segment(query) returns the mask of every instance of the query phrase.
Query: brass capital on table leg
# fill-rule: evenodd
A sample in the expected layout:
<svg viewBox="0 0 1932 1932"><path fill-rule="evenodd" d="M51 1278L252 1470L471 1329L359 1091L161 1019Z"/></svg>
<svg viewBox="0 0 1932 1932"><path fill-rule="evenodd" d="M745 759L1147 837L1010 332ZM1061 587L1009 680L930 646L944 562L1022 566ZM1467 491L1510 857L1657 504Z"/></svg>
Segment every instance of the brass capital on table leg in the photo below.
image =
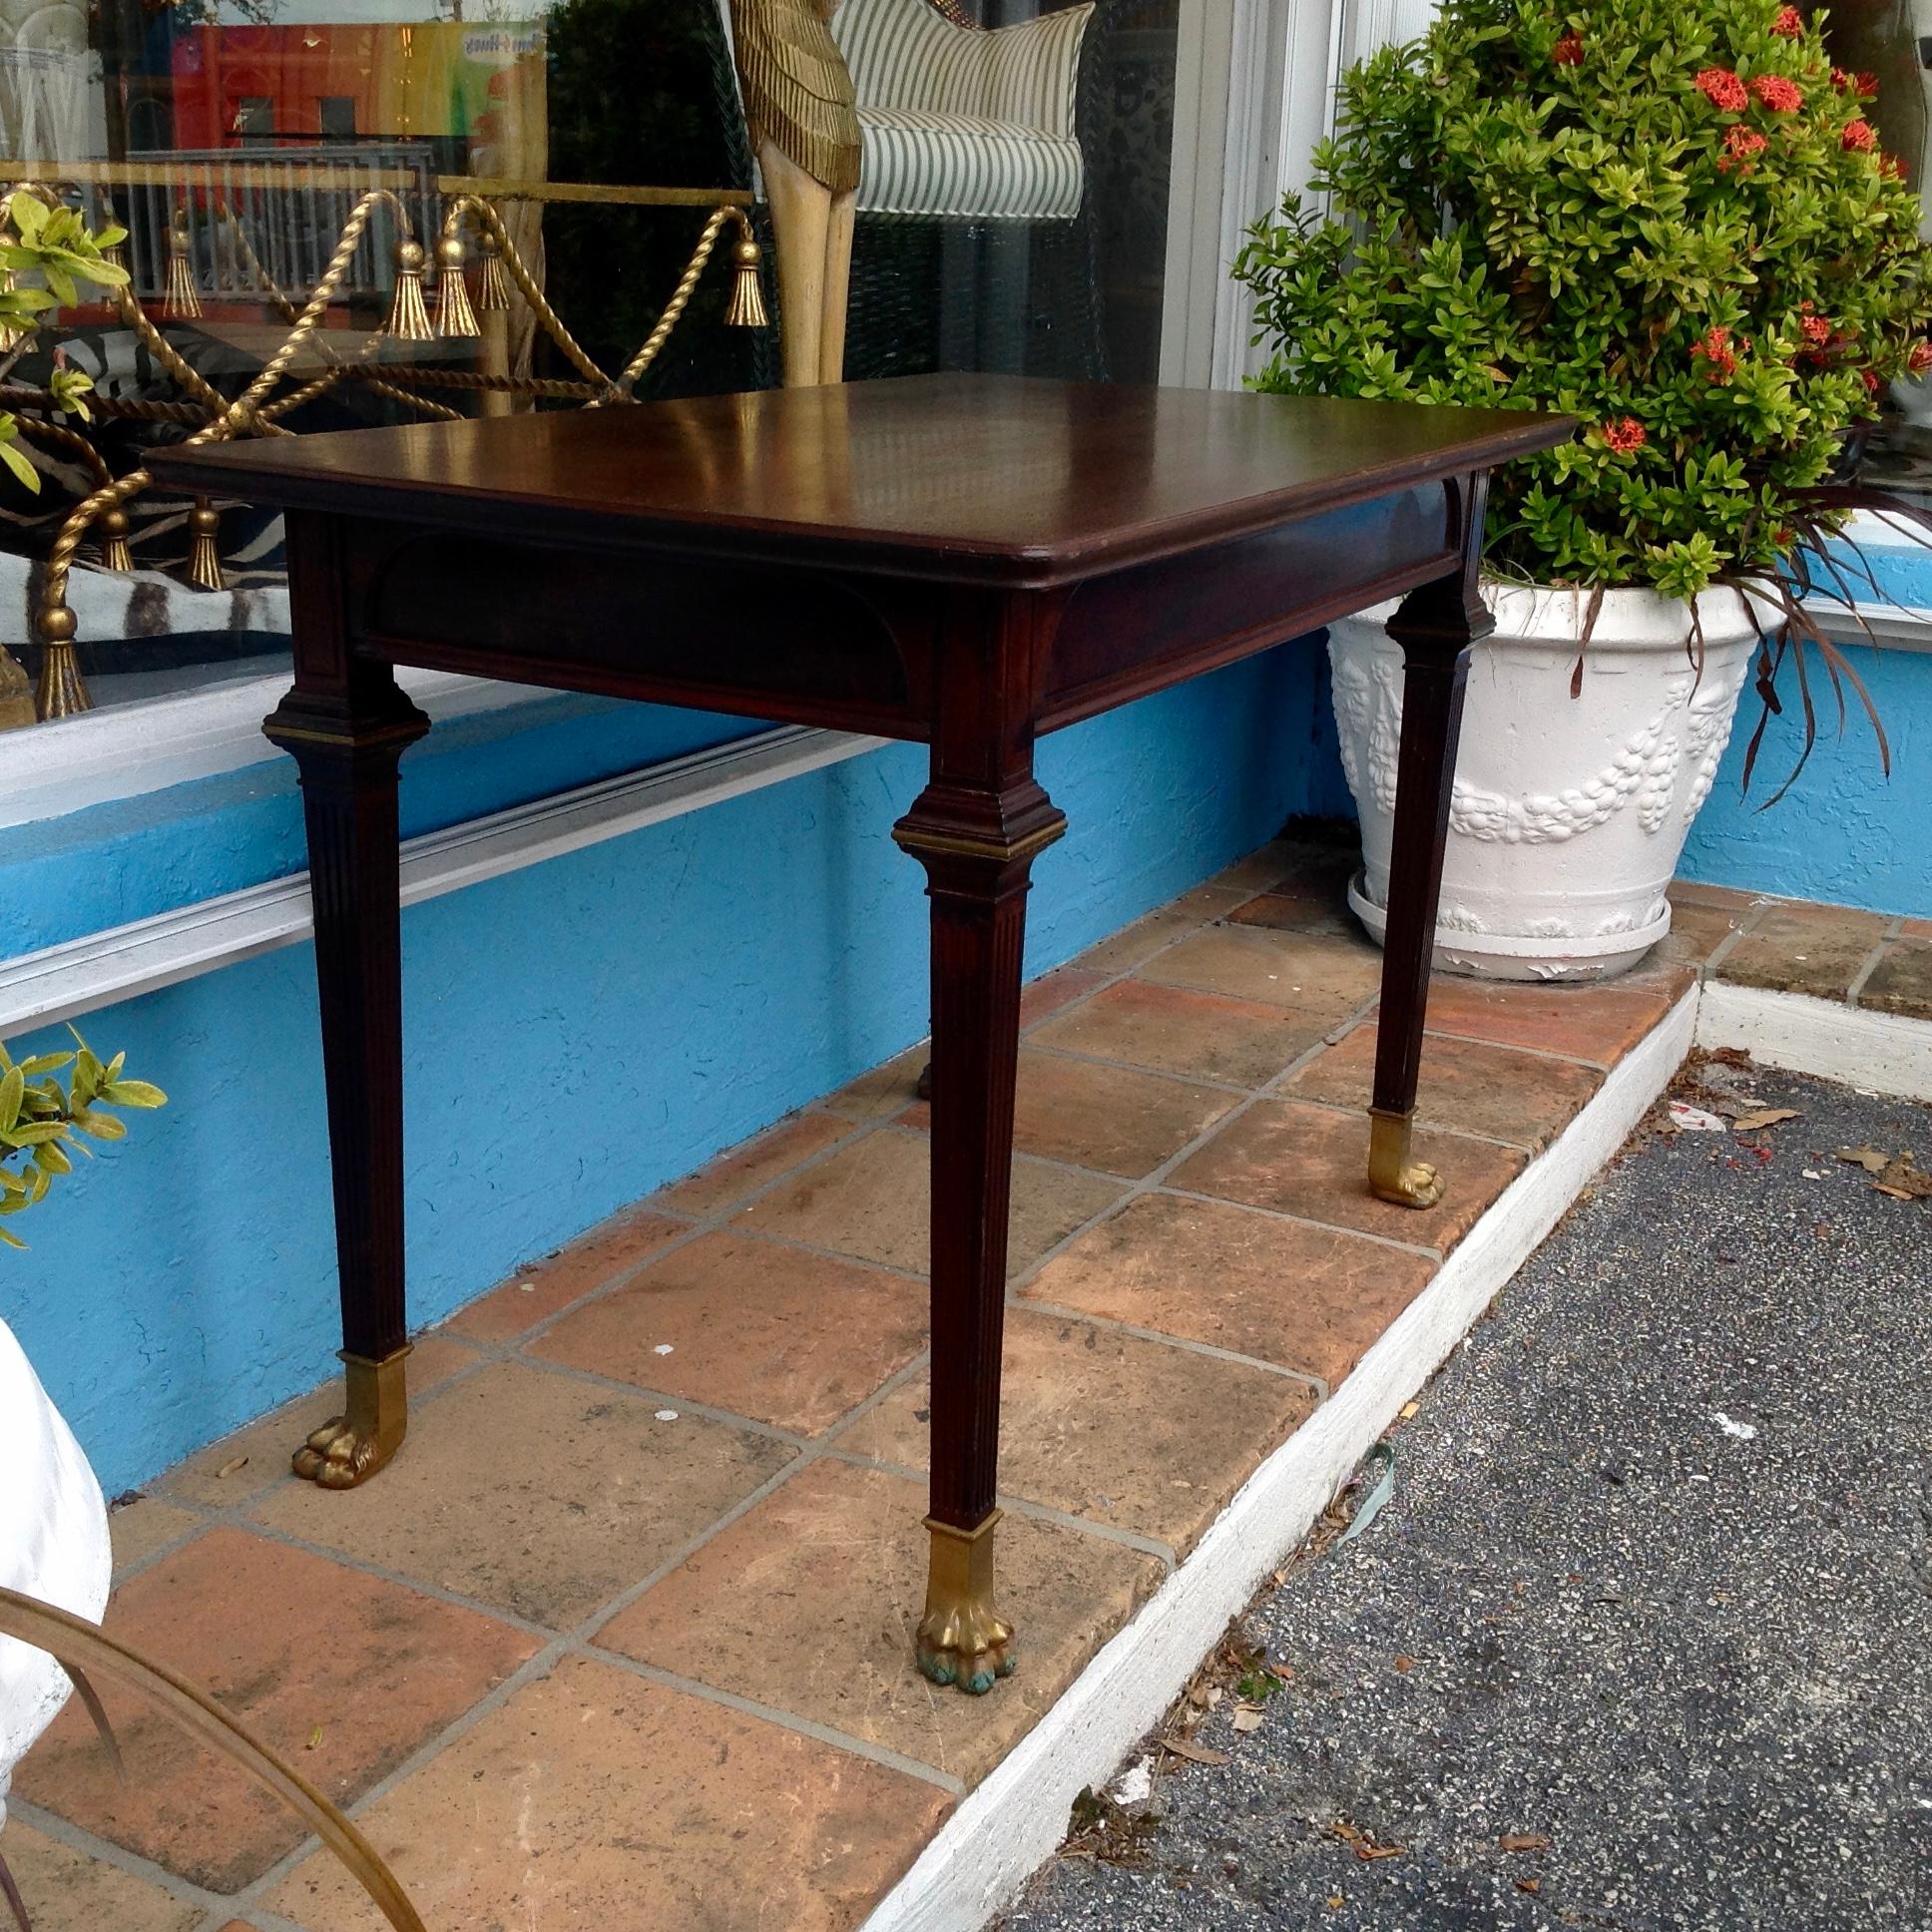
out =
<svg viewBox="0 0 1932 1932"><path fill-rule="evenodd" d="M1413 1115L1371 1107L1368 1176L1371 1193L1377 1198L1395 1205L1418 1208L1433 1207L1442 1199L1445 1183L1431 1164L1412 1161Z"/></svg>
<svg viewBox="0 0 1932 1932"><path fill-rule="evenodd" d="M994 1613L994 1531L1001 1514L996 1508L972 1531L961 1530L931 1517L924 1519L931 1538L926 1609L917 1634L917 1665L923 1675L937 1685L954 1685L971 1694L981 1694L1014 1669L1011 1628Z"/></svg>
<svg viewBox="0 0 1932 1932"><path fill-rule="evenodd" d="M310 1435L292 1457L293 1474L327 1489L347 1489L362 1483L387 1464L404 1440L407 1423L405 1360L411 1350L407 1344L379 1362L343 1351L339 1357L345 1370L346 1410Z"/></svg>

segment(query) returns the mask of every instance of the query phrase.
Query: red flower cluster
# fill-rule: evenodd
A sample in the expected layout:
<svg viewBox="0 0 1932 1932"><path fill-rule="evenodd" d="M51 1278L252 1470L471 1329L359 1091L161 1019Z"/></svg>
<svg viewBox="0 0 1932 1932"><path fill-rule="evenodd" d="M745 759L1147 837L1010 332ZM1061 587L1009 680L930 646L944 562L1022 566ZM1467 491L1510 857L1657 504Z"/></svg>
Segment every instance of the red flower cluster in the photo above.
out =
<svg viewBox="0 0 1932 1932"><path fill-rule="evenodd" d="M1793 39L1800 38L1803 30L1803 20L1795 6L1783 6L1773 20L1770 31L1776 36Z"/></svg>
<svg viewBox="0 0 1932 1932"><path fill-rule="evenodd" d="M1895 156L1888 154L1881 154L1878 164L1879 172L1888 179L1900 182L1905 181L1905 170L1901 161Z"/></svg>
<svg viewBox="0 0 1932 1932"><path fill-rule="evenodd" d="M1703 358L1710 380L1721 382L1728 379L1737 366L1737 357L1730 347L1731 333L1727 327L1714 325L1692 346L1692 358Z"/></svg>
<svg viewBox="0 0 1932 1932"><path fill-rule="evenodd" d="M1932 367L1932 342L1922 340L1913 346L1908 359L1908 366L1911 373L1920 374Z"/></svg>
<svg viewBox="0 0 1932 1932"><path fill-rule="evenodd" d="M1713 67L1700 70L1694 77L1694 84L1716 108L1725 112L1742 112L1748 105L1748 95L1744 84L1737 74L1731 70Z"/></svg>
<svg viewBox="0 0 1932 1932"><path fill-rule="evenodd" d="M1830 71L1831 84L1835 89L1855 91L1860 99L1871 99L1876 97L1879 91L1879 83L1876 76L1868 72L1852 74L1834 65Z"/></svg>
<svg viewBox="0 0 1932 1932"><path fill-rule="evenodd" d="M1832 326L1828 319L1813 312L1802 316L1800 324L1801 332L1806 342L1816 347L1829 341L1832 331Z"/></svg>
<svg viewBox="0 0 1932 1932"><path fill-rule="evenodd" d="M1795 112L1803 106L1803 95L1794 83L1780 75L1760 75L1751 81L1749 91L1764 106L1776 112Z"/></svg>
<svg viewBox="0 0 1932 1932"><path fill-rule="evenodd" d="M1751 159L1767 146L1765 137L1740 123L1731 125L1726 134L1724 153L1716 163L1720 172L1728 172L1734 165L1740 175L1750 173Z"/></svg>
<svg viewBox="0 0 1932 1932"><path fill-rule="evenodd" d="M1584 49L1581 35L1573 29L1560 38L1552 48L1551 57L1554 64L1560 66L1579 66L1583 59Z"/></svg>
<svg viewBox="0 0 1932 1932"><path fill-rule="evenodd" d="M1841 147L1848 152L1866 152L1874 146L1875 132L1871 125L1861 118L1848 122L1841 136Z"/></svg>
<svg viewBox="0 0 1932 1932"><path fill-rule="evenodd" d="M1645 427L1635 418L1628 415L1618 420L1604 425L1604 438L1611 450L1621 454L1632 453L1645 446L1648 439Z"/></svg>
<svg viewBox="0 0 1932 1932"><path fill-rule="evenodd" d="M1875 396L1879 393L1881 386L1878 376L1872 368L1865 368L1861 373L1864 384L1871 395Z"/></svg>

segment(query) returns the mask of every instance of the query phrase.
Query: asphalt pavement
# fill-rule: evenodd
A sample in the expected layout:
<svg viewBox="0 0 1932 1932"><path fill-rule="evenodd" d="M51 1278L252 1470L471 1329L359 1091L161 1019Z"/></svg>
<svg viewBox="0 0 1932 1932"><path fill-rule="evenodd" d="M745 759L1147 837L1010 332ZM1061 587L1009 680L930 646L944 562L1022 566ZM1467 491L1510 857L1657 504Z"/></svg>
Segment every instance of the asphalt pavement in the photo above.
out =
<svg viewBox="0 0 1932 1932"><path fill-rule="evenodd" d="M1641 1135L1522 1270L1394 1432L1393 1495L1359 1537L1302 1555L1248 1611L1234 1649L1171 1729L1208 1764L1147 1745L1125 1783L1005 1922L1006 1932L1208 1932L1256 1927L1432 1932L1453 1928L1734 1929L1901 1928L1932 1932L1932 1200L1894 1198L1839 1150L1911 1151L1932 1172L1932 1111L1809 1080L1717 1064L1688 1098L1710 1111L1794 1108L1798 1117L1756 1130Z"/></svg>

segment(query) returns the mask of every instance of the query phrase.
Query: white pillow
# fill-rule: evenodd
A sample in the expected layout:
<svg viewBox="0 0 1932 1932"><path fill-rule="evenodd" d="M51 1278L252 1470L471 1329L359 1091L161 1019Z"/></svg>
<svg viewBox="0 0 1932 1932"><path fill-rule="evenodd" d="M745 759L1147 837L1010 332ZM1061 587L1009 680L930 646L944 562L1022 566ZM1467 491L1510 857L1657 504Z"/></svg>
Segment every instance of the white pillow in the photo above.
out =
<svg viewBox="0 0 1932 1932"><path fill-rule="evenodd" d="M112 1566L106 1506L98 1480L68 1425L53 1405L9 1327L0 1320L0 1584L98 1623L108 1601ZM48 1654L0 1636L0 1826L4 1826L7 1794L14 1767L64 1704L72 1687L58 1664Z"/></svg>

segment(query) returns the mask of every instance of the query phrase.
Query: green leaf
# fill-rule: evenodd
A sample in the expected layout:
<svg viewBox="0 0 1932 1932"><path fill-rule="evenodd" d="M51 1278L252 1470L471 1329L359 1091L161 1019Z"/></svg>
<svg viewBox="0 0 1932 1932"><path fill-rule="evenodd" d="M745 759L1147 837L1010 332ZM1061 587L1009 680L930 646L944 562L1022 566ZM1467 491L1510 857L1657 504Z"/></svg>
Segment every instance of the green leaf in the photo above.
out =
<svg viewBox="0 0 1932 1932"><path fill-rule="evenodd" d="M41 485L39 472L12 440L13 419L9 416L0 415L0 461L26 489L38 495Z"/></svg>
<svg viewBox="0 0 1932 1932"><path fill-rule="evenodd" d="M120 1080L107 1083L101 1090L101 1098L112 1104L141 1109L154 1109L167 1105L167 1096L162 1090L150 1083L137 1080Z"/></svg>
<svg viewBox="0 0 1932 1932"><path fill-rule="evenodd" d="M92 1110L76 1114L73 1124L77 1130L93 1139L105 1142L117 1141L125 1138L127 1131L125 1124L114 1116Z"/></svg>
<svg viewBox="0 0 1932 1932"><path fill-rule="evenodd" d="M0 1132L11 1130L18 1121L25 1092L25 1077L22 1069L15 1065L0 1080Z"/></svg>

